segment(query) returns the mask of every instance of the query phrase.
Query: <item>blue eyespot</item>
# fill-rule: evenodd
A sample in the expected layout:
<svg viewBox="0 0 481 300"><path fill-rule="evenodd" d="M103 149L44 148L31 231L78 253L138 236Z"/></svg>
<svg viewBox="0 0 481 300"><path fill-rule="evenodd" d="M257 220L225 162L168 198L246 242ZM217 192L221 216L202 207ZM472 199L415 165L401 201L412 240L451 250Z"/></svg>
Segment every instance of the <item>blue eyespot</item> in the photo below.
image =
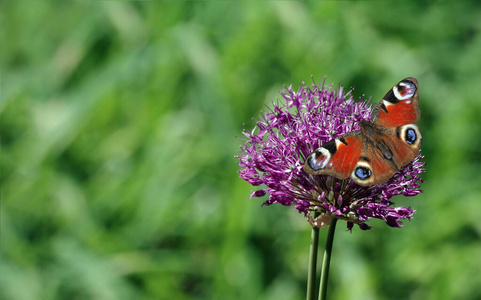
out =
<svg viewBox="0 0 481 300"><path fill-rule="evenodd" d="M371 176L371 172L370 169L362 167L358 167L357 169L356 167L355 173L357 177L364 180L365 179L369 178Z"/></svg>
<svg viewBox="0 0 481 300"><path fill-rule="evenodd" d="M416 133L414 129L409 128L408 130L407 128L405 135L405 139L408 144L412 144L416 141L417 137Z"/></svg>

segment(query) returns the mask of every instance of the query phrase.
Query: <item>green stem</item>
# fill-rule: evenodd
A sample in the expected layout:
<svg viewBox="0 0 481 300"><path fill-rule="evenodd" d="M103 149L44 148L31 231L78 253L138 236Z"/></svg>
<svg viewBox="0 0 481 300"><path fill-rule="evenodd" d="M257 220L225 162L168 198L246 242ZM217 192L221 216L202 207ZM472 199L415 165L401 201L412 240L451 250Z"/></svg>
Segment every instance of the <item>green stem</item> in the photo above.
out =
<svg viewBox="0 0 481 300"><path fill-rule="evenodd" d="M326 300L327 288L330 263L332 247L333 243L335 230L337 219L333 218L330 223L329 230L326 242L323 261L322 266L319 296L318 300Z"/></svg>
<svg viewBox="0 0 481 300"><path fill-rule="evenodd" d="M310 250L309 263L308 275L307 288L307 293L306 300L315 300L316 288L316 276L317 264L318 248L319 228L312 227L311 238ZM313 217L315 218L320 214L316 212Z"/></svg>

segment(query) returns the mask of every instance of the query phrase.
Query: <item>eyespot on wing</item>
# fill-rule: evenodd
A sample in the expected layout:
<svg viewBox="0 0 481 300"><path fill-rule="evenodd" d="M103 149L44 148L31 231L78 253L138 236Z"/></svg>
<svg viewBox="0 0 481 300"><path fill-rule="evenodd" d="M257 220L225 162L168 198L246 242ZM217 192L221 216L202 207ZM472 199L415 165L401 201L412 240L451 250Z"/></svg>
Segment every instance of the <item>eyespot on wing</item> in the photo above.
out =
<svg viewBox="0 0 481 300"><path fill-rule="evenodd" d="M331 156L330 152L325 148L321 147L317 149L310 155L309 155L303 168L306 172L311 173L320 171L326 168L327 164L329 161L331 157Z"/></svg>

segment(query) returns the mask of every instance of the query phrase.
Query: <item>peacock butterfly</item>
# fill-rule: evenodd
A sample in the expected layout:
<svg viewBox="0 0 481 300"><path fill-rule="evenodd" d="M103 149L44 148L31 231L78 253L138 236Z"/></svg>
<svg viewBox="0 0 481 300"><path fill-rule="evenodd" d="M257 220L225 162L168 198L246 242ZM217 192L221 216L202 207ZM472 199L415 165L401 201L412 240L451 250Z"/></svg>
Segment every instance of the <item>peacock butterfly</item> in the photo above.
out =
<svg viewBox="0 0 481 300"><path fill-rule="evenodd" d="M370 122L362 120L358 123L362 129L346 133L327 142L308 156L302 169L307 173L316 175L321 174L333 176L340 179L345 179L349 177L356 183L363 186L374 185L381 185L389 179L402 167L413 161L418 154L421 146L422 136L419 126L415 124L420 118L420 111L418 101L418 81L414 78L410 77L402 80L389 91L383 98L380 104L375 108Z"/></svg>

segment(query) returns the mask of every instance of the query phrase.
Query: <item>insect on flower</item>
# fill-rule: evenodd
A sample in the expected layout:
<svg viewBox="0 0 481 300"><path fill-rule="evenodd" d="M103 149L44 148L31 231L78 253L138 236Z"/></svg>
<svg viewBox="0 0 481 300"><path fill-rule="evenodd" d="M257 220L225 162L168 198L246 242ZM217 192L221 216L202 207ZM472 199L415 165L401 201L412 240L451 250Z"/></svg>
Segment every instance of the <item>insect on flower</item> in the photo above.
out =
<svg viewBox="0 0 481 300"><path fill-rule="evenodd" d="M297 210L305 215L313 226L324 227L333 218L346 220L348 229L352 229L354 223L362 229L371 229L365 222L372 218L383 219L390 227L402 227L402 220L411 218L416 211L405 207L395 207L390 198L397 195L413 196L420 193L419 184L422 180L419 175L425 171L424 163L419 160L424 156L419 153L422 137L419 127L414 123L419 119L418 96L418 82L413 78L406 78L391 89L375 109L366 100L354 101L351 90L346 93L343 87L333 90L332 85L314 84L309 88L303 82L296 91L290 86L280 92L286 103L272 103L272 107L267 112L263 112L252 131L243 130L245 141L237 158L241 168L239 172L242 179L256 186L265 186L251 194L251 198L270 195L263 205L278 203L288 206L294 205ZM313 212L318 212L320 216L314 219Z"/></svg>

